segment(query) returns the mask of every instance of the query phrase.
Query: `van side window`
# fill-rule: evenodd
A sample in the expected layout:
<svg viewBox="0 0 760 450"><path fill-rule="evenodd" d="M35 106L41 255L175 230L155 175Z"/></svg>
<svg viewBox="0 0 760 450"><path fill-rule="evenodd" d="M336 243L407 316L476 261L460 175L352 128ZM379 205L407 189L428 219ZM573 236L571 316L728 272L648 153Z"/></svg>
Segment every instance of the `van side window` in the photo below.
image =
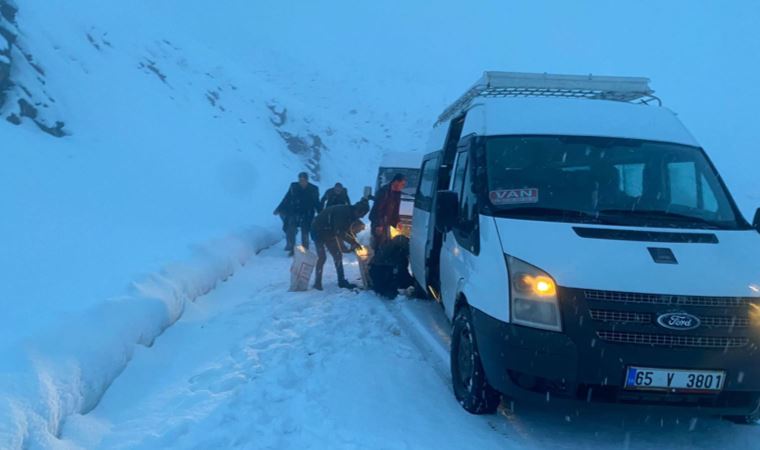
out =
<svg viewBox="0 0 760 450"><path fill-rule="evenodd" d="M479 254L479 232L478 227L479 217L477 213L477 198L472 188L472 174L473 170L468 170L469 166L469 159L467 150L458 154L455 173L451 189L458 194L460 203L459 218L457 225L452 230L455 237L460 246L465 248L474 254Z"/></svg>
<svg viewBox="0 0 760 450"><path fill-rule="evenodd" d="M460 230L467 235L473 231L478 218L476 211L476 206L477 198L473 191L472 178L474 170L466 170L463 184L463 188L460 194Z"/></svg>
<svg viewBox="0 0 760 450"><path fill-rule="evenodd" d="M460 152L457 156L456 163L456 167L451 187L451 190L458 194L461 202L463 183L464 179L467 165L467 152Z"/></svg>
<svg viewBox="0 0 760 450"><path fill-rule="evenodd" d="M427 211L431 211L432 207L432 201L437 180L438 166L438 158L434 158L424 162L421 171L420 180L416 196L415 197L415 207Z"/></svg>

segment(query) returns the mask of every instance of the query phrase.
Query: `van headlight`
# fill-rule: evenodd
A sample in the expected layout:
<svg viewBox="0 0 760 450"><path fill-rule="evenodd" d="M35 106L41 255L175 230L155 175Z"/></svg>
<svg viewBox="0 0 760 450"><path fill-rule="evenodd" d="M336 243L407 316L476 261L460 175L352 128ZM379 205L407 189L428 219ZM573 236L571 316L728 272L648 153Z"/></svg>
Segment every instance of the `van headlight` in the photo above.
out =
<svg viewBox="0 0 760 450"><path fill-rule="evenodd" d="M556 284L551 276L537 268L525 262L507 255L507 264L509 273L510 287L511 315L513 323L535 328L561 332L562 328Z"/></svg>

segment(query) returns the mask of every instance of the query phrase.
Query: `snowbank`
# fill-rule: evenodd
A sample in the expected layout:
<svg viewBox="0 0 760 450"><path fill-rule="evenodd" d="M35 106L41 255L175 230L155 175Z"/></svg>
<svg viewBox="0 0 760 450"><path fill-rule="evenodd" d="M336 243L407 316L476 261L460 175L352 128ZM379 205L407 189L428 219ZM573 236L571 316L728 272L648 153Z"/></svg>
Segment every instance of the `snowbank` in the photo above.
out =
<svg viewBox="0 0 760 450"><path fill-rule="evenodd" d="M231 276L257 252L275 243L280 238L275 229L254 228L196 248L188 260L167 266L161 271L134 282L129 292L122 297L101 303L79 314L60 321L61 325L27 341L0 363L0 449L47 448L55 440L67 416L92 410L113 381L126 367L138 345L151 346L158 336L181 317L187 303L212 290L219 283Z"/></svg>

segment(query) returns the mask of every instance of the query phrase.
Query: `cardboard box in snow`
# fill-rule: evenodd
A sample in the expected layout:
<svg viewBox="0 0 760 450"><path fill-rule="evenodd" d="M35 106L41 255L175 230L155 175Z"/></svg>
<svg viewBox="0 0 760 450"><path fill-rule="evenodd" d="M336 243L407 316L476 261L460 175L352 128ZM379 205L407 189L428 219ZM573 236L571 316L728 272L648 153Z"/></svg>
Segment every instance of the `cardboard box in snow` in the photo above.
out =
<svg viewBox="0 0 760 450"><path fill-rule="evenodd" d="M365 289L371 289L371 280L369 274L369 264L371 261L374 253L371 247L365 246L355 251L359 265L362 282Z"/></svg>
<svg viewBox="0 0 760 450"><path fill-rule="evenodd" d="M291 282L290 291L304 291L308 290L311 277L315 267L317 259L317 255L304 249L302 246L297 246L294 252L293 262L291 268Z"/></svg>

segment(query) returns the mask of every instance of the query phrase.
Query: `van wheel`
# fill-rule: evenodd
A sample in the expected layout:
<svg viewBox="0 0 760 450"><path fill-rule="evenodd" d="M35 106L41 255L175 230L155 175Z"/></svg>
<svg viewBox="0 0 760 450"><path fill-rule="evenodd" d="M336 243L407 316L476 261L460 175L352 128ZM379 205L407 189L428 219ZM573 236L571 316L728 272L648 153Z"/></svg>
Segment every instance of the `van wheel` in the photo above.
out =
<svg viewBox="0 0 760 450"><path fill-rule="evenodd" d="M450 356L451 375L455 397L465 410L473 414L490 414L495 412L500 402L500 395L487 382L477 346L473 329L471 315L469 308L465 306L460 309L454 320Z"/></svg>

